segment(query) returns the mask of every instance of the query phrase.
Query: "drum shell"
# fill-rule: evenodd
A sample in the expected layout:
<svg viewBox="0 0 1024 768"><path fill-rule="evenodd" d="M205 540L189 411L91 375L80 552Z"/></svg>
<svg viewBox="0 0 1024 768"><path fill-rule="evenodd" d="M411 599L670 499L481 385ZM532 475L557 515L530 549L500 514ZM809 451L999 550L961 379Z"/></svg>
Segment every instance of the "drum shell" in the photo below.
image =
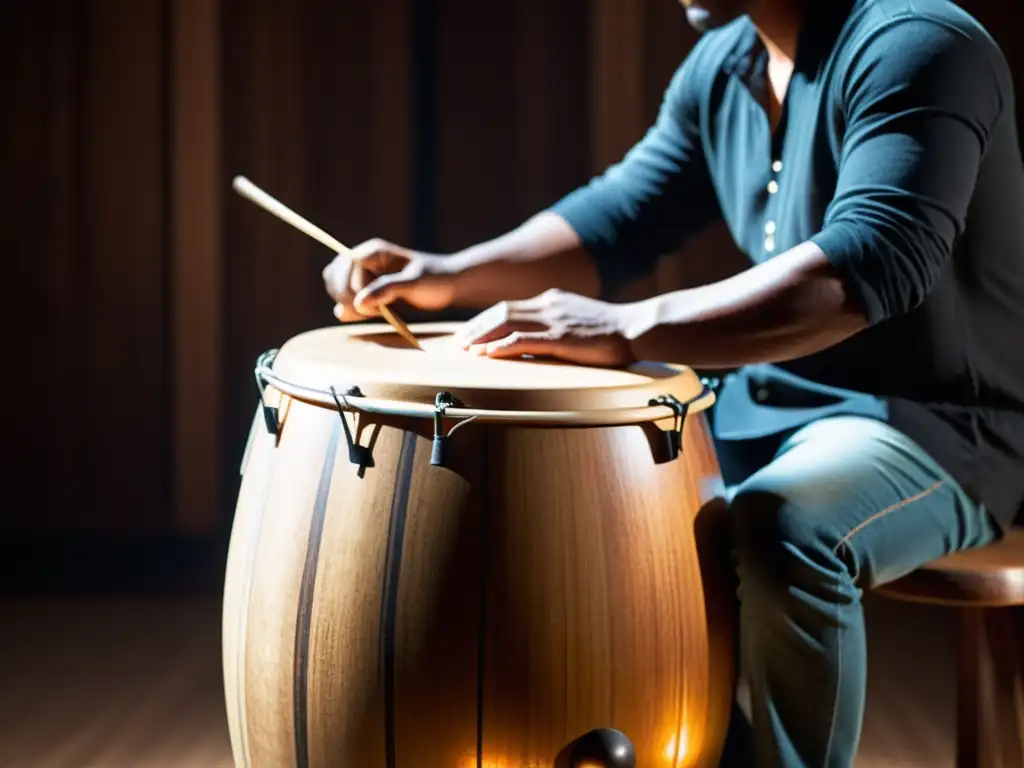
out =
<svg viewBox="0 0 1024 768"><path fill-rule="evenodd" d="M671 461L659 450L662 433L652 424L589 428L465 423L446 441L444 466L432 466L429 420L346 414L349 430L361 445L372 444L373 467L354 464L339 412L290 399L279 437L271 436L258 411L237 505L226 577L223 637L226 699L236 764L258 766L469 768L550 766L567 743L593 728L616 728L635 746L638 766L717 765L733 692L732 588L722 544L719 470L703 414L690 414L685 423L682 455Z"/></svg>

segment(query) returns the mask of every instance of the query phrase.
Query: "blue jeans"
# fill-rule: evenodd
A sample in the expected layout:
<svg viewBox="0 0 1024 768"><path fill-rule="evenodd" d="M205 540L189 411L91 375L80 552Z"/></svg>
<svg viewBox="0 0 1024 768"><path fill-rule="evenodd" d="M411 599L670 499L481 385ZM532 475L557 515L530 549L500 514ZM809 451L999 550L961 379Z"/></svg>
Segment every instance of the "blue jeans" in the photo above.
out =
<svg viewBox="0 0 1024 768"><path fill-rule="evenodd" d="M853 766L861 733L866 689L866 647L861 592L900 578L926 562L955 551L987 544L999 537L999 530L984 507L973 502L959 485L918 445L881 421L845 416L823 419L788 436L768 462L744 478L736 478L736 465L722 462L727 484L738 481L730 490L740 599L740 651L751 694L751 743L744 749L742 715L737 714L723 766L754 764L759 768L846 768Z"/></svg>

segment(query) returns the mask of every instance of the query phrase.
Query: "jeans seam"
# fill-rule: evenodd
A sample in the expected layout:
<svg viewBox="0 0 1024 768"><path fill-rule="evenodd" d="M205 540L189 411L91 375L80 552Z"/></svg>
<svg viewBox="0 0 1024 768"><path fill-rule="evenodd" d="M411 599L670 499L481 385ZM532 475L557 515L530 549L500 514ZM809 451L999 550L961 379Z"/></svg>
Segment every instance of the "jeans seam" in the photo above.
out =
<svg viewBox="0 0 1024 768"><path fill-rule="evenodd" d="M928 497L946 484L946 480L941 480L918 493L903 499L875 513L853 528L842 537L833 549L833 554L838 554L840 549L845 545L857 534L872 524L894 512L905 507L914 502Z"/></svg>
<svg viewBox="0 0 1024 768"><path fill-rule="evenodd" d="M833 554L839 555L839 550L848 545L852 538L871 524L912 503L927 497L945 485L945 481L939 481L918 493L903 499L871 515L844 535L833 549ZM836 645L836 653L837 663L835 692L829 729L829 735L824 756L825 766L829 763L834 742L836 721L842 682L842 632L837 634ZM840 589L842 584L843 571L840 569L836 576L836 590ZM837 604L835 611L835 619L839 624L841 609Z"/></svg>

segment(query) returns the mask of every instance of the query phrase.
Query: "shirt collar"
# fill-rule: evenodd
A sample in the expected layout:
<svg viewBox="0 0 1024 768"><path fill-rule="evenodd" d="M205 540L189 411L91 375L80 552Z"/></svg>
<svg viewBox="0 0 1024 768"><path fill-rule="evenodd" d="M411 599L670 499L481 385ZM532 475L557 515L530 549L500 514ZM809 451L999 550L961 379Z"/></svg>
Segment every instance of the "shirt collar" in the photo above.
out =
<svg viewBox="0 0 1024 768"><path fill-rule="evenodd" d="M810 0L804 23L799 33L797 60L794 67L798 71L805 71L810 67L815 68L832 50L843 24L850 16L855 6L865 0ZM765 78L767 63L767 52L752 21L746 16L743 21L742 32L732 50L725 60L723 67L728 74L738 77L749 86Z"/></svg>

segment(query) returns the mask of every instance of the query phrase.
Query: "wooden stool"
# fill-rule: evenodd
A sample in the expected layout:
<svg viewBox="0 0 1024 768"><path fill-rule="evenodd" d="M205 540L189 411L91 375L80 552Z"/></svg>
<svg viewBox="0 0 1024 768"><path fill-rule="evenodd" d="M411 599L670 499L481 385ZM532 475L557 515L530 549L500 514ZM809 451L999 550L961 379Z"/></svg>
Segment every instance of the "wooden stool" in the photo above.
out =
<svg viewBox="0 0 1024 768"><path fill-rule="evenodd" d="M959 615L958 660L957 768L1024 768L1024 528L1014 528L1000 543L940 559L895 582L877 590L881 594L900 600L956 607Z"/></svg>

